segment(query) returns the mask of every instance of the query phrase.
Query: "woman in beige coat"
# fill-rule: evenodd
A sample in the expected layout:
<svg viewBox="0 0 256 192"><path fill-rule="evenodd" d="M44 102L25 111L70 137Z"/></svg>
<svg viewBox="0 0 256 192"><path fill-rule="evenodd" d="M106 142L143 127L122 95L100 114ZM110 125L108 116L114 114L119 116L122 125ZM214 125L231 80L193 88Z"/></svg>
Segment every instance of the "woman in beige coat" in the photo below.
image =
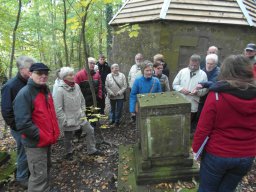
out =
<svg viewBox="0 0 256 192"><path fill-rule="evenodd" d="M74 131L78 130L81 128L84 133L86 133L87 150L89 155L98 155L102 153L96 149L95 144L96 144L94 134L94 128L86 121L80 119L85 116L85 101L81 91L79 85L74 82L74 69L67 67L62 67L59 73L59 75L62 80L58 86L57 93L55 99L55 107L59 123L59 127L64 131L64 143L66 151L66 159L71 160L73 155L72 140Z"/></svg>
<svg viewBox="0 0 256 192"><path fill-rule="evenodd" d="M105 83L105 87L109 97L111 106L110 116L111 118L111 123L109 124L114 124L114 122L116 126L119 126L123 107L124 98L124 94L127 87L126 79L124 74L119 72L119 65L117 64L112 64L111 69L111 73L107 75L106 81Z"/></svg>

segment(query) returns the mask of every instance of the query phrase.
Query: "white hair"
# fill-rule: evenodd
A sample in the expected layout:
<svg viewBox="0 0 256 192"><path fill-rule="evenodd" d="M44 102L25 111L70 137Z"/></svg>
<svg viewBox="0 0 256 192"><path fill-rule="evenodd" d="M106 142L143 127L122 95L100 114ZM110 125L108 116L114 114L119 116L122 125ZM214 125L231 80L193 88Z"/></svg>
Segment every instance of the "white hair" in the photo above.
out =
<svg viewBox="0 0 256 192"><path fill-rule="evenodd" d="M21 56L17 58L16 62L18 69L27 68L28 68L34 63L36 63L36 60L34 58L26 56Z"/></svg>
<svg viewBox="0 0 256 192"><path fill-rule="evenodd" d="M67 75L72 74L74 73L74 69L70 67L62 67L60 70L59 75L60 79L62 79L63 80Z"/></svg>
<svg viewBox="0 0 256 192"><path fill-rule="evenodd" d="M111 69L115 67L119 67L119 65L115 63L111 65Z"/></svg>
<svg viewBox="0 0 256 192"><path fill-rule="evenodd" d="M206 56L206 62L209 60L213 60L215 63L216 65L218 62L218 55L214 54L210 54Z"/></svg>
<svg viewBox="0 0 256 192"><path fill-rule="evenodd" d="M88 59L88 63L92 62L96 63L96 59L92 57L89 57Z"/></svg>

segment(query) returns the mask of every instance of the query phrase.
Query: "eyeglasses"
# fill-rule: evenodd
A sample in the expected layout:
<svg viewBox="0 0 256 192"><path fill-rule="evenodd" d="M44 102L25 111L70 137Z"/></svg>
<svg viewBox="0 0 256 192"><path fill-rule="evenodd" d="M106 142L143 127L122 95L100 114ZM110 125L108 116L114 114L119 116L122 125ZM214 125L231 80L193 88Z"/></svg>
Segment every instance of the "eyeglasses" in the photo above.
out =
<svg viewBox="0 0 256 192"><path fill-rule="evenodd" d="M89 62L89 64L91 64L95 65L95 63L93 62Z"/></svg>
<svg viewBox="0 0 256 192"><path fill-rule="evenodd" d="M32 72L40 76L43 75L49 76L48 75L48 71L34 71Z"/></svg>

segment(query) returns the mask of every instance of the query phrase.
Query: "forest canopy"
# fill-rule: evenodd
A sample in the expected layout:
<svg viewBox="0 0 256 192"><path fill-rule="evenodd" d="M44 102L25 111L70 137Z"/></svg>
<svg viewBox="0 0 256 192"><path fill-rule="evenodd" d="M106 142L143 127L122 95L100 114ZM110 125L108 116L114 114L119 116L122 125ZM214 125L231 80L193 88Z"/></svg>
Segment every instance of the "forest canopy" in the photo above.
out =
<svg viewBox="0 0 256 192"><path fill-rule="evenodd" d="M111 48L111 28L107 24L122 4L122 0L34 0L0 0L0 52L1 76L3 73L10 78L16 72L15 65L15 59L21 55L26 55L34 57L39 61L45 63L54 69L64 66L71 66L80 69L85 61L82 42L82 35L84 35L88 55L97 58L99 54L108 54L107 50ZM85 32L82 34L82 21L85 17Z"/></svg>

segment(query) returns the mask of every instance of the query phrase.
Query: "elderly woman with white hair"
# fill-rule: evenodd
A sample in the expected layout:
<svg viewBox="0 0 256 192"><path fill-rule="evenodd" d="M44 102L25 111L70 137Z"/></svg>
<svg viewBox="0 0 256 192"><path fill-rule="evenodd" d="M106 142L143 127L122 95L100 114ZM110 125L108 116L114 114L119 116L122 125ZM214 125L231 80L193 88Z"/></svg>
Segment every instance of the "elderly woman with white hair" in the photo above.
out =
<svg viewBox="0 0 256 192"><path fill-rule="evenodd" d="M208 80L207 82L201 82L197 85L196 89L209 88L217 81L217 78L220 72L220 68L218 66L218 56L215 54L210 54L206 56L206 64L204 68L202 70L206 73ZM197 117L199 119L202 110L206 99L208 94L204 95L205 96L200 97L198 108Z"/></svg>
<svg viewBox="0 0 256 192"><path fill-rule="evenodd" d="M59 77L64 81L61 81L59 86L57 90L57 94L55 98L55 107L59 123L59 127L64 130L64 142L66 153L65 159L72 160L73 152L72 143L73 135L74 131L79 130L81 127L84 134L86 134L87 149L88 155L98 155L102 153L96 149L95 145L96 145L94 133L94 128L90 124L90 123L84 120L80 119L85 116L85 100L79 86L74 81L74 69L69 67L62 67L59 73Z"/></svg>
<svg viewBox="0 0 256 192"><path fill-rule="evenodd" d="M109 99L110 99L111 109L110 114L111 112L111 123L109 124L114 124L114 122L116 126L119 126L122 113L124 98L125 97L124 94L127 87L126 78L124 74L120 72L119 71L119 65L117 64L112 64L111 67L111 73L107 75L106 79L105 86Z"/></svg>

